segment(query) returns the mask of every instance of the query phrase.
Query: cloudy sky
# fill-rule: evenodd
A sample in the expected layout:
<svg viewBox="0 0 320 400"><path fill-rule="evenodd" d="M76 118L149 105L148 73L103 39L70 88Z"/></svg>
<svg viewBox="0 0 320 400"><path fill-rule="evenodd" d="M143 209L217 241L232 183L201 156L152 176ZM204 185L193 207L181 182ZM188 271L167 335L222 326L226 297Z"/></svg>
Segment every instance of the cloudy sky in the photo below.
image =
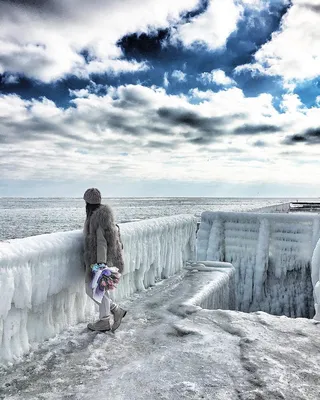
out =
<svg viewBox="0 0 320 400"><path fill-rule="evenodd" d="M120 0L0 0L0 196L80 196L87 187L97 186L108 196L319 196L320 104L320 0Z"/></svg>

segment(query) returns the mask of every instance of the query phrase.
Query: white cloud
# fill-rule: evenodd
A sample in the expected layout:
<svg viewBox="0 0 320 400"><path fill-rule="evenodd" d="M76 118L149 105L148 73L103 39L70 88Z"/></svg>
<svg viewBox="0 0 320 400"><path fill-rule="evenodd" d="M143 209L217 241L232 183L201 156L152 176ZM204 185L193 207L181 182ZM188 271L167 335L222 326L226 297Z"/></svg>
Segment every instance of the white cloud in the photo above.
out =
<svg viewBox="0 0 320 400"><path fill-rule="evenodd" d="M131 62L121 59L122 55L120 48L116 46L117 41L124 36L131 33L148 31L153 29L168 27L173 20L178 20L182 11L194 8L197 4L198 0L164 0L160 2L156 0L146 0L142 3L135 0L124 0L120 2L111 0L96 0L93 4L84 0L57 0L53 3L44 2L33 7L31 3L24 6L4 1L0 5L0 73L17 74L23 74L30 78L46 82L50 82L61 78L68 74L74 74L80 76L87 76L93 73L107 72L117 74L123 72L132 72L149 67L143 63ZM90 56L87 64L81 54L83 50L88 51Z"/></svg>
<svg viewBox="0 0 320 400"><path fill-rule="evenodd" d="M269 75L282 77L284 81L292 85L297 81L316 78L320 73L320 32L319 28L320 24L320 19L319 4L319 0L293 0L292 5L282 20L280 31L273 33L271 40L262 46L255 54L255 63L251 65L246 65L236 70L241 71L243 68L260 72Z"/></svg>
<svg viewBox="0 0 320 400"><path fill-rule="evenodd" d="M168 88L167 87L169 86L168 73L169 72L165 72L164 75L163 83L164 87Z"/></svg>
<svg viewBox="0 0 320 400"><path fill-rule="evenodd" d="M77 90L73 90L69 89L69 93L71 97L80 97L78 98L85 97L89 97L89 95L93 93L97 94L102 91L105 92L107 87L104 85L95 83L94 81L90 81L90 84L86 86L86 88L81 89Z"/></svg>
<svg viewBox="0 0 320 400"><path fill-rule="evenodd" d="M70 96L74 97L85 98L83 97L88 97L90 93L88 89L84 89L74 90L69 89L69 92Z"/></svg>
<svg viewBox="0 0 320 400"><path fill-rule="evenodd" d="M206 72L202 73L198 78L198 80L199 80L206 84L214 83L218 85L225 86L229 86L235 84L235 81L226 75L224 71L220 69L215 69L210 72L210 73Z"/></svg>
<svg viewBox="0 0 320 400"><path fill-rule="evenodd" d="M181 82L186 80L186 73L182 72L184 71L178 70L174 70L171 75L172 78L176 79L176 80Z"/></svg>
<svg viewBox="0 0 320 400"><path fill-rule="evenodd" d="M204 13L194 18L190 22L179 27L175 34L172 36L174 41L179 40L187 47L202 43L210 49L215 50L224 46L230 34L237 29L237 23L241 16L243 8L234 1L232 0L211 0L207 9Z"/></svg>
<svg viewBox="0 0 320 400"><path fill-rule="evenodd" d="M295 112L301 108L302 106L303 108L303 104L297 94L286 94L282 96L282 101L280 105L281 109L287 112L291 112L289 113Z"/></svg>
<svg viewBox="0 0 320 400"><path fill-rule="evenodd" d="M105 96L87 92L73 100L73 106L63 110L48 100L24 100L16 95L0 95L0 173L8 179L97 179L102 176L153 180L170 178L174 180L191 181L251 182L306 183L316 183L316 178L312 172L315 167L308 165L318 159L317 145L309 146L299 143L295 147L281 144L289 136L304 133L314 139L311 128L317 127L320 116L320 107L306 109L298 106L299 98L283 97L284 112L280 113L274 108L272 95L262 94L257 97L246 97L240 89L234 87L218 92L193 90L190 94L191 98L181 95L168 95L164 89L143 87L138 84L108 89ZM306 164L300 165L298 152L304 145L302 157ZM258 140L266 145L263 149L253 146ZM128 152L126 158L121 155Z"/></svg>

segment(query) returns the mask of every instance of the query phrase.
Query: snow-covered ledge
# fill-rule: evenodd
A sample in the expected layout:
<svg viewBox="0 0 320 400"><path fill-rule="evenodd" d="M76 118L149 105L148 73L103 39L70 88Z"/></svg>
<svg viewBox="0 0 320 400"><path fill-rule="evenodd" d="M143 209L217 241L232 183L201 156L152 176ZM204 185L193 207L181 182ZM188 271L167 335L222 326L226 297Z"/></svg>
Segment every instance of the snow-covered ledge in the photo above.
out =
<svg viewBox="0 0 320 400"><path fill-rule="evenodd" d="M28 351L31 346L57 334L67 327L92 317L94 312L93 302L85 296L83 280L84 272L82 254L83 237L81 231L73 231L18 239L0 243L0 364L12 361ZM182 269L186 260L195 259L196 218L189 215L178 215L121 225L121 234L124 246L125 270L116 294L118 300L134 292L148 287L157 281L174 274Z"/></svg>
<svg viewBox="0 0 320 400"><path fill-rule="evenodd" d="M182 304L191 310L196 308L215 309L225 309L234 310L235 306L235 270L232 264L226 262L208 261L199 261L197 262L188 263L185 268L193 272L198 271L196 286L195 284L196 290L190 290L189 296L192 296ZM202 276L198 275L202 272ZM207 279L205 275L209 275Z"/></svg>
<svg viewBox="0 0 320 400"><path fill-rule="evenodd" d="M260 310L277 315L285 315L291 317L312 317L314 313L313 290L311 279L311 260L314 248L320 236L320 216L316 215L243 213L211 212L203 212L197 239L197 259L223 261L232 263L236 271L236 309L247 312ZM320 279L318 270L318 279L314 278L314 284Z"/></svg>

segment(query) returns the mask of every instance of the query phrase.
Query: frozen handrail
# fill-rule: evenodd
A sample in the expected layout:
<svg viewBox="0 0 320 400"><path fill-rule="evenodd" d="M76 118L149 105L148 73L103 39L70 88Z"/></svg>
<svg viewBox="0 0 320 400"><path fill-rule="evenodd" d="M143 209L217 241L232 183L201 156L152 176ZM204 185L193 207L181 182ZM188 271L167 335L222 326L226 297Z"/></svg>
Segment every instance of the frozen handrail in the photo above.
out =
<svg viewBox="0 0 320 400"><path fill-rule="evenodd" d="M68 326L88 319L94 312L93 302L84 293L84 271L82 254L83 238L81 230L72 232L56 233L0 242L0 364L4 361L11 361L28 351L32 343L38 343L60 332ZM124 246L125 270L116 293L117 300L156 283L156 281L174 274L182 269L186 260L195 259L196 218L191 215L178 215L171 217L166 217L136 222L121 225L121 235Z"/></svg>

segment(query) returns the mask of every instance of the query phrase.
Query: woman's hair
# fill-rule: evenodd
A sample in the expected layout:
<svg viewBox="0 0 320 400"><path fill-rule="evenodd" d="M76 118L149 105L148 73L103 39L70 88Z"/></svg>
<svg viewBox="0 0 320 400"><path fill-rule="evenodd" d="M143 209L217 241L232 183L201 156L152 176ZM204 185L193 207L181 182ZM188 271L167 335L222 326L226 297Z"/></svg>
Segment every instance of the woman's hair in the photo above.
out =
<svg viewBox="0 0 320 400"><path fill-rule="evenodd" d="M89 218L95 210L99 208L101 204L94 204L86 203L86 212L87 218Z"/></svg>

